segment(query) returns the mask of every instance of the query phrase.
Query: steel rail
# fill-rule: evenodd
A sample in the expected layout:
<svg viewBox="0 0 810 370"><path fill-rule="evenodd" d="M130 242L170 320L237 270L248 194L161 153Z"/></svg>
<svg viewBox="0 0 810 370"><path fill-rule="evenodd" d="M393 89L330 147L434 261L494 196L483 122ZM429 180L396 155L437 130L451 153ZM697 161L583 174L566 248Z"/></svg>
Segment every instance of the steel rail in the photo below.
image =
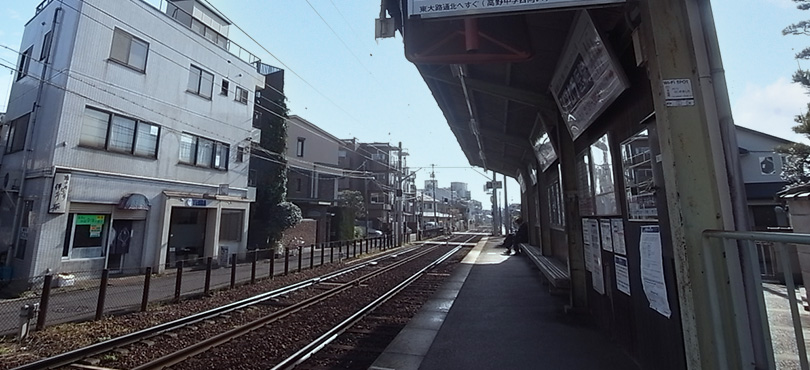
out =
<svg viewBox="0 0 810 370"><path fill-rule="evenodd" d="M299 302L272 313L264 317L219 334L172 353L136 367L132 370L161 369L177 364L217 346L221 345L241 336L263 327L286 316L323 301L339 293L356 286L365 281L406 264L435 250L438 246L420 250L415 254L397 262L374 271L368 274L342 284L332 289Z"/></svg>
<svg viewBox="0 0 810 370"><path fill-rule="evenodd" d="M415 273L387 292L382 295L307 345L289 357L285 359L269 370L288 370L294 368L308 359L350 328L363 318L416 281L424 274L437 266L449 258L457 252L471 240L479 236L473 236L463 242L453 242L448 240L448 244L458 244L457 246Z"/></svg>
<svg viewBox="0 0 810 370"><path fill-rule="evenodd" d="M33 370L52 369L73 364L79 360L99 354L177 329L255 304L341 276L373 264L377 262L419 249L421 246L415 246L402 251L396 251L368 260L361 264L351 266L317 277L309 279L238 301L172 321L154 326L101 342L67 352L14 368L11 370Z"/></svg>

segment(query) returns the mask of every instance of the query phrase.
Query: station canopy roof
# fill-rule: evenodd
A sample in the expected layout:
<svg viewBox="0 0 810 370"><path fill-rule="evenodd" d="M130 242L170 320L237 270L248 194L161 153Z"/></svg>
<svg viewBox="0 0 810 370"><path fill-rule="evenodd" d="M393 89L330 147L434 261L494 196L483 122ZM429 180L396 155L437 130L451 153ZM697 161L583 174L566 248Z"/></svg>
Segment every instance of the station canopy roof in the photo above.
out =
<svg viewBox="0 0 810 370"><path fill-rule="evenodd" d="M533 128L561 124L560 114L549 90L549 85L576 15L583 7L490 14L473 18L459 16L442 18L407 18L408 0L383 0L383 6L394 20L396 29L403 35L405 55L417 68L433 95L470 164L515 177L535 157L530 139L542 133ZM638 12L632 4L618 3L589 8L590 18L608 41L623 42L612 47L622 50L632 47L630 34ZM566 128L561 127L560 135L568 135Z"/></svg>

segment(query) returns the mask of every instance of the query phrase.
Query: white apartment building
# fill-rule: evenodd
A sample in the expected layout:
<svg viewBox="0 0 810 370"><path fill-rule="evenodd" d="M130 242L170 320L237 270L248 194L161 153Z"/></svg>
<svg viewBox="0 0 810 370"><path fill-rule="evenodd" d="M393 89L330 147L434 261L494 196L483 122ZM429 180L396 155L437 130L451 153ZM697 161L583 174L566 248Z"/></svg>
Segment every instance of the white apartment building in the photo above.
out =
<svg viewBox="0 0 810 370"><path fill-rule="evenodd" d="M151 265L158 272L177 261L246 250L249 205L255 192L248 188L248 147L256 134L252 128L254 91L265 82L257 70L258 59L228 40L229 21L221 14L196 0L167 0L161 10L141 0L44 0L25 27L17 69L3 129L2 159L0 166L0 263L13 270L13 278L32 278L48 273L109 270L135 272Z"/></svg>

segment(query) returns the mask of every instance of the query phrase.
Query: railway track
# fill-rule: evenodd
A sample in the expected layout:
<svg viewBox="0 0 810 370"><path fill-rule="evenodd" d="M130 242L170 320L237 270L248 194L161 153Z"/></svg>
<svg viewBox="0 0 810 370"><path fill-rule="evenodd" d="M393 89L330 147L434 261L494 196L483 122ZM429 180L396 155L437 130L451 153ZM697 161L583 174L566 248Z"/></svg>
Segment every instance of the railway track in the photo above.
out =
<svg viewBox="0 0 810 370"><path fill-rule="evenodd" d="M176 368L199 368L183 366L183 361L197 356L247 334L261 329L269 324L307 309L343 292L363 285L369 280L393 270L425 255L433 253L454 243L460 248L462 244L448 240L437 240L414 247L397 250L377 258L324 275L181 319L19 367L16 369L53 369L72 365L84 367L88 364L122 369L127 368L148 369L165 368L172 365ZM283 363L299 363L323 346L337 334L333 333L321 339L321 343L301 352L298 357ZM218 334L202 339L192 334L206 331L215 326L233 328L229 330L219 330ZM158 353L162 356L145 358L129 354L144 352L144 346L147 352ZM175 350L166 350L172 347L180 347ZM383 298L377 305L387 299ZM336 330L343 332L345 328Z"/></svg>

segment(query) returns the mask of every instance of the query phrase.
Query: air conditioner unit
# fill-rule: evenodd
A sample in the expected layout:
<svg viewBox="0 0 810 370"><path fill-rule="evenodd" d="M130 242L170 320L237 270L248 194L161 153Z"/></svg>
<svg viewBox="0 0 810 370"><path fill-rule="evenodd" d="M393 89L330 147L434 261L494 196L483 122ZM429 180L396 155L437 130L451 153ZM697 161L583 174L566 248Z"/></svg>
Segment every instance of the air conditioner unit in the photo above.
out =
<svg viewBox="0 0 810 370"><path fill-rule="evenodd" d="M16 172L6 172L2 177L1 189L7 191L18 191L20 186L21 178L20 174Z"/></svg>

